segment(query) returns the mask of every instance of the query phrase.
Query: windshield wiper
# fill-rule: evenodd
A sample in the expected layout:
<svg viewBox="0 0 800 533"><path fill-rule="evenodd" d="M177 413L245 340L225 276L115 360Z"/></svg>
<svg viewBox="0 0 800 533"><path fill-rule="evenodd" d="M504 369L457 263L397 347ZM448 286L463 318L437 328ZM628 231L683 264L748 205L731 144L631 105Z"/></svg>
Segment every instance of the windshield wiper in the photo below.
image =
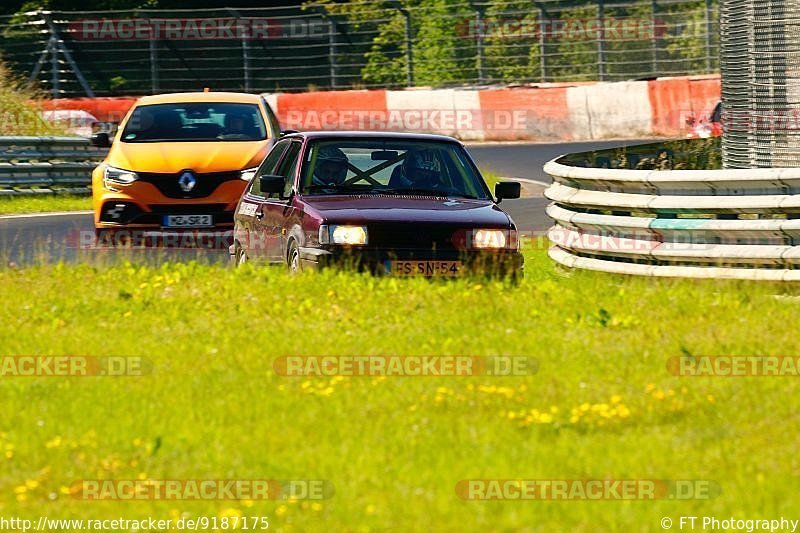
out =
<svg viewBox="0 0 800 533"><path fill-rule="evenodd" d="M380 192L392 194L403 194L427 196L454 197L458 197L470 199L477 199L477 197L453 191L447 191L431 189L409 188L396 188L394 189L388 189Z"/></svg>

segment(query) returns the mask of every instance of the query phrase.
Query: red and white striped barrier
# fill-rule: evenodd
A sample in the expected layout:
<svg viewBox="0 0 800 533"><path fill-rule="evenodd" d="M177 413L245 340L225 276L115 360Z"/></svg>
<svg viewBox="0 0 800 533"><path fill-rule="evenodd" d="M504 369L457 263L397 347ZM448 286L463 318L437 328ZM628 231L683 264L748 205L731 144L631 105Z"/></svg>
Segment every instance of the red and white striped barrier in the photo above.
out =
<svg viewBox="0 0 800 533"><path fill-rule="evenodd" d="M311 130L352 130L428 132L455 136L464 140L493 141L523 140L528 141L558 141L657 136L681 136L687 132L687 119L707 117L720 97L720 78L715 75L607 83L554 83L528 87L488 89L463 89L359 90L264 94L275 111L284 129ZM79 98L45 102L45 109L80 109L88 111L103 121L119 121L134 102L136 98Z"/></svg>

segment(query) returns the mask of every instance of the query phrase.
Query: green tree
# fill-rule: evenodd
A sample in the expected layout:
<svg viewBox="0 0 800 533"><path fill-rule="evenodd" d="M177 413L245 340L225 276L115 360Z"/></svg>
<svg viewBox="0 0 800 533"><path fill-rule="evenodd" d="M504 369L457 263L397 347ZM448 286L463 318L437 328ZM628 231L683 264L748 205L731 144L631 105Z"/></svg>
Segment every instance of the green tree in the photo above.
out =
<svg viewBox="0 0 800 533"><path fill-rule="evenodd" d="M460 33L463 23L475 15L466 0L403 0L399 2L377 2L370 4L361 2L339 3L328 1L322 3L328 12L346 19L349 29L353 35L361 36L361 40L355 39L365 49L363 55L364 64L361 73L364 82L369 85L399 86L405 84L407 75L406 20L399 7L407 11L411 17L411 31L414 80L416 85L440 86L444 84L476 79L475 42ZM363 35L373 33L368 44L363 42Z"/></svg>
<svg viewBox="0 0 800 533"><path fill-rule="evenodd" d="M541 75L540 36L540 22L537 8L531 0L493 0L488 6L484 20L486 64L490 79L503 82L540 81Z"/></svg>

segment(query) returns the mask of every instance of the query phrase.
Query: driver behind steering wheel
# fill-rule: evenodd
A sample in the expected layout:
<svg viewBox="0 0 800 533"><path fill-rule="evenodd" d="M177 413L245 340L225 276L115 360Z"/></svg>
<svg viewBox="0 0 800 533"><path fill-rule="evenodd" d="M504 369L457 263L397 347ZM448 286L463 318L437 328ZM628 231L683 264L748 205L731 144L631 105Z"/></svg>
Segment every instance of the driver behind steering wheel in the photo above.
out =
<svg viewBox="0 0 800 533"><path fill-rule="evenodd" d="M450 192L448 186L442 181L443 174L441 165L438 159L432 150L428 149L411 149L408 153L401 167L401 178L404 182L404 186L415 189L434 191L438 191L444 194Z"/></svg>
<svg viewBox="0 0 800 533"><path fill-rule="evenodd" d="M246 127L248 115L238 111L234 111L227 114L224 119L225 123L224 134L232 136L242 136L246 137L250 135Z"/></svg>
<svg viewBox="0 0 800 533"><path fill-rule="evenodd" d="M346 178L349 161L347 157L341 149L333 146L322 146L317 155L314 171L312 177L312 185L323 186L335 186L343 184Z"/></svg>

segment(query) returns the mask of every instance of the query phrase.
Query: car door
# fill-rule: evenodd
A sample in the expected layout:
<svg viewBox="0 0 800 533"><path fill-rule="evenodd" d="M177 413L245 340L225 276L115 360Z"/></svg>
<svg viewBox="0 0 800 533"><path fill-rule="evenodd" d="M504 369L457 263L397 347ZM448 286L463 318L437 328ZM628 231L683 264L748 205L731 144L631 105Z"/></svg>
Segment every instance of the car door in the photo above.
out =
<svg viewBox="0 0 800 533"><path fill-rule="evenodd" d="M285 256L287 232L285 222L291 215L294 209L291 204L291 200L302 147L302 142L298 140L293 140L281 160L275 173L283 177L285 185L282 193L270 195L263 203L263 222L265 227L275 238L269 240L268 260L272 262L284 262Z"/></svg>
<svg viewBox="0 0 800 533"><path fill-rule="evenodd" d="M287 140L277 142L262 163L251 180L239 205L235 216L236 226L236 238L249 259L254 260L265 260L268 256L269 240L275 237L265 231L263 221L263 205L266 200L266 195L260 189L260 176L274 173L284 153L291 143Z"/></svg>

